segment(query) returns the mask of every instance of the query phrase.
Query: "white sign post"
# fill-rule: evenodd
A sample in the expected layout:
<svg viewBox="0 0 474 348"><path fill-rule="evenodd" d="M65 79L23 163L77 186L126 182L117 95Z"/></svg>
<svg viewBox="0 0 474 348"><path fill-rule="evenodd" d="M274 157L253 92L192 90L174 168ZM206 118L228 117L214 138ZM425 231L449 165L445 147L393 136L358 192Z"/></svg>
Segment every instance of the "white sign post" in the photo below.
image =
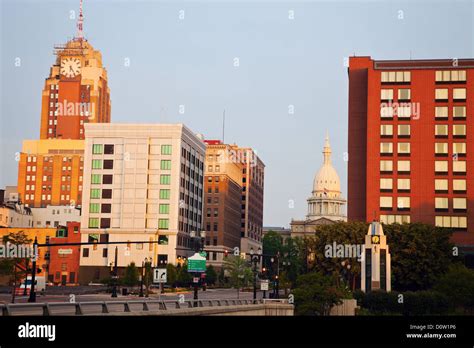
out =
<svg viewBox="0 0 474 348"><path fill-rule="evenodd" d="M167 270L164 268L154 268L153 273L153 283L166 283L167 281Z"/></svg>
<svg viewBox="0 0 474 348"><path fill-rule="evenodd" d="M260 286L261 284L261 290L264 291L268 291L269 289L269 281L267 280L262 280Z"/></svg>

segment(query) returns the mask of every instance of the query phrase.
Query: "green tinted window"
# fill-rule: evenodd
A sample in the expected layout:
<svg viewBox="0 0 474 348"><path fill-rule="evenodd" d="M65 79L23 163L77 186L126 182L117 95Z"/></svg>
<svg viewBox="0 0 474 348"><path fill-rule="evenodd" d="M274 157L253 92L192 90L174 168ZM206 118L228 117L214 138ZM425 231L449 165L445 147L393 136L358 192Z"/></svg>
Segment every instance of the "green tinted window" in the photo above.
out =
<svg viewBox="0 0 474 348"><path fill-rule="evenodd" d="M172 146L170 145L161 145L161 154L164 155L171 155L172 153Z"/></svg>
<svg viewBox="0 0 474 348"><path fill-rule="evenodd" d="M169 185L170 183L170 175L160 175L160 184L165 185Z"/></svg>
<svg viewBox="0 0 474 348"><path fill-rule="evenodd" d="M98 228L99 226L99 218L89 218L89 228Z"/></svg>
<svg viewBox="0 0 474 348"><path fill-rule="evenodd" d="M170 197L170 190L168 189L160 189L160 199L169 199Z"/></svg>
<svg viewBox="0 0 474 348"><path fill-rule="evenodd" d="M161 164L160 168L163 170L171 170L171 160L161 160Z"/></svg>
<svg viewBox="0 0 474 348"><path fill-rule="evenodd" d="M159 213L162 214L169 214L169 204L160 204L159 207Z"/></svg>
<svg viewBox="0 0 474 348"><path fill-rule="evenodd" d="M102 154L103 152L103 145L101 144L94 144L93 147L93 154Z"/></svg>
<svg viewBox="0 0 474 348"><path fill-rule="evenodd" d="M89 212L92 213L99 213L100 209L100 205L97 203L90 203L90 207Z"/></svg>
<svg viewBox="0 0 474 348"><path fill-rule="evenodd" d="M91 193L90 198L93 199L99 199L101 194L101 190L99 189L91 189Z"/></svg>
<svg viewBox="0 0 474 348"><path fill-rule="evenodd" d="M102 160L93 160L92 163L92 169L101 169L102 167Z"/></svg>
<svg viewBox="0 0 474 348"><path fill-rule="evenodd" d="M168 229L169 227L169 219L159 219L159 229Z"/></svg>
<svg viewBox="0 0 474 348"><path fill-rule="evenodd" d="M101 174L92 174L91 181L92 184L101 184Z"/></svg>

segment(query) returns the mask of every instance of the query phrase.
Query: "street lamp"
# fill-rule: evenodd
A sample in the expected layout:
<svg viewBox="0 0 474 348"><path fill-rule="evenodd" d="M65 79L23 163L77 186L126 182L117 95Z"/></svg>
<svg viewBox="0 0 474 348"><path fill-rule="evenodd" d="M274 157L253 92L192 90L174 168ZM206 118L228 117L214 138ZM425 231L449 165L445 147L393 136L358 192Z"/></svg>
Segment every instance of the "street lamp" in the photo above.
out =
<svg viewBox="0 0 474 348"><path fill-rule="evenodd" d="M143 297L144 295L143 291L144 279L144 273L145 267L148 261L148 258L145 258L143 262L142 260L142 265L140 279L141 283L140 286L140 290L139 297Z"/></svg>
<svg viewBox="0 0 474 348"><path fill-rule="evenodd" d="M346 283L347 281L347 286L349 286L349 274L351 267L351 265L349 261L344 260L344 261L341 262L341 266L343 267L342 274L343 272L343 279Z"/></svg>
<svg viewBox="0 0 474 348"><path fill-rule="evenodd" d="M196 252L203 251L204 249L205 238L206 236L206 230L201 230L198 234L197 232L193 230L194 231L190 231L190 237L193 238L193 242L194 246ZM194 273L194 278L198 278L198 282L194 282L194 307L197 307L199 281L200 277L196 277L196 275L200 276L198 272ZM197 239L200 238L200 243L196 246L195 240Z"/></svg>
<svg viewBox="0 0 474 348"><path fill-rule="evenodd" d="M254 251L252 247L250 250L251 260L253 264L253 298L255 304L257 297L257 287L256 289L257 283L257 266L259 262L262 255L262 249L259 247L257 251L257 254L254 254Z"/></svg>
<svg viewBox="0 0 474 348"><path fill-rule="evenodd" d="M114 298L117 297L117 292L118 274L118 269L117 265L118 257L118 246L116 246L115 249L115 254L113 272L113 286L111 298L112 297Z"/></svg>

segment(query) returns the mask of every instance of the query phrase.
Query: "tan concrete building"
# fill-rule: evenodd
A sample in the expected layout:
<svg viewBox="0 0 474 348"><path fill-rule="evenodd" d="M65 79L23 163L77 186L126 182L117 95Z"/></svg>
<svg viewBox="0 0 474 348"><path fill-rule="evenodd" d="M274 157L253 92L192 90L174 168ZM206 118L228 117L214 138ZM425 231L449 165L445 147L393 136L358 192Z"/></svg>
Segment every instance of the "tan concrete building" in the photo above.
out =
<svg viewBox="0 0 474 348"><path fill-rule="evenodd" d="M168 263L176 264L179 258L187 258L193 254L190 232L202 230L203 186L205 145L199 137L182 124L87 124L86 129L86 137L84 175L84 192L81 222L81 234L83 242L105 241L129 243L118 245L118 266L122 269L132 262L140 266L145 258L152 259L154 265L164 266ZM114 262L115 244L105 245L84 246L81 251L80 283L96 281L110 276L110 265ZM136 241L159 242L154 244L132 243Z"/></svg>

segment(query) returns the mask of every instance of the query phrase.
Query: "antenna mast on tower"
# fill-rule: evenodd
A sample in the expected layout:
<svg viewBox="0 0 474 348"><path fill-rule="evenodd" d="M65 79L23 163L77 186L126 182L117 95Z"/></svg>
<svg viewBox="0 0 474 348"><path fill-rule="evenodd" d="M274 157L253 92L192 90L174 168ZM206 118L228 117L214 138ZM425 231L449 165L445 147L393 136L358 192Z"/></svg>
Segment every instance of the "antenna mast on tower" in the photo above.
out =
<svg viewBox="0 0 474 348"><path fill-rule="evenodd" d="M83 23L84 19L83 14L83 0L80 0L80 10L77 23L77 31L76 38L79 40L83 40L84 36L83 35Z"/></svg>

